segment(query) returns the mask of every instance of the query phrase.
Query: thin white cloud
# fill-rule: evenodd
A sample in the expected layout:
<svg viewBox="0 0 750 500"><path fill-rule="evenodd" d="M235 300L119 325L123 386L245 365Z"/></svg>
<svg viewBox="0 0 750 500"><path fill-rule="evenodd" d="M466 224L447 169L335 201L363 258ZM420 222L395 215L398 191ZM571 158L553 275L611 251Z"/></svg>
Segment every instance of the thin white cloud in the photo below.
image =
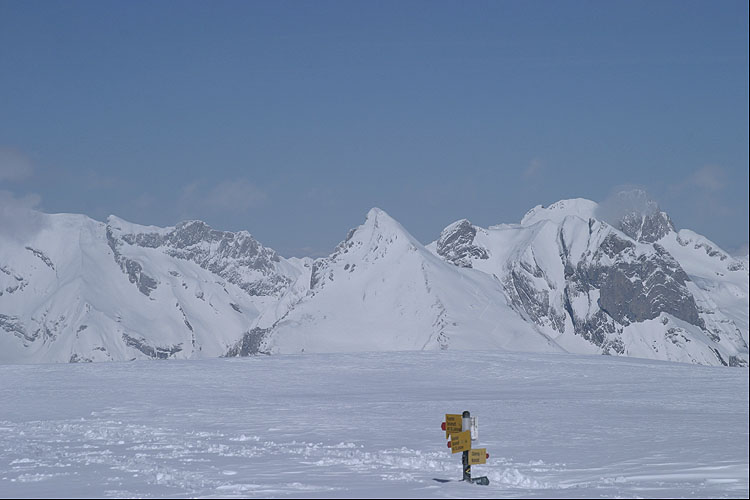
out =
<svg viewBox="0 0 750 500"><path fill-rule="evenodd" d="M250 209L264 203L268 198L267 194L256 185L245 179L238 179L230 181L223 181L211 187L197 181L184 185L180 197L180 204L184 213L195 213L203 210L222 213L233 212L246 212Z"/></svg>
<svg viewBox="0 0 750 500"><path fill-rule="evenodd" d="M148 209L154 206L157 199L149 193L143 193L131 202L136 208L141 209Z"/></svg>
<svg viewBox="0 0 750 500"><path fill-rule="evenodd" d="M529 163L529 164L524 171L523 176L527 179L535 177L542 171L543 165L542 161L537 158L533 158Z"/></svg>
<svg viewBox="0 0 750 500"><path fill-rule="evenodd" d="M686 177L668 186L668 190L673 193L680 193L690 191L709 195L718 193L724 189L727 185L728 174L725 168L717 165L706 165L693 171Z"/></svg>
<svg viewBox="0 0 750 500"><path fill-rule="evenodd" d="M17 181L25 179L32 175L33 169L33 164L30 158L22 152L10 147L0 146L0 181Z"/></svg>
<svg viewBox="0 0 750 500"><path fill-rule="evenodd" d="M5 235L22 242L25 241L32 235L40 229L43 222L43 214L37 210L41 202L41 197L37 194L33 193L18 197L14 193L4 190L0 190L0 232Z"/></svg>
<svg viewBox="0 0 750 500"><path fill-rule="evenodd" d="M191 183L183 186L181 190L180 201L183 202L189 202L197 192L200 185L200 183L196 181Z"/></svg>
<svg viewBox="0 0 750 500"><path fill-rule="evenodd" d="M102 174L89 168L82 176L82 183L87 187L91 189L107 189L115 187L122 182L116 177Z"/></svg>
<svg viewBox="0 0 750 500"><path fill-rule="evenodd" d="M644 187L632 184L624 184L614 188L610 194L603 200L599 202L596 212L597 217L607 222L612 225L617 226L624 216L632 213L647 214L654 213L658 207L658 203L648 192Z"/></svg>
<svg viewBox="0 0 750 500"><path fill-rule="evenodd" d="M726 185L727 174L725 169L716 165L707 165L693 172L686 181L687 185L696 187L709 192L717 192L722 190Z"/></svg>
<svg viewBox="0 0 750 500"><path fill-rule="evenodd" d="M221 211L245 211L266 201L267 197L266 193L261 190L252 183L244 179L239 179L234 181L224 181L212 187L208 192L205 198L205 204L209 207Z"/></svg>
<svg viewBox="0 0 750 500"><path fill-rule="evenodd" d="M728 206L723 196L723 192L728 185L728 174L726 169L717 165L705 165L697 169L681 180L667 187L667 195L674 199L690 199L693 206L698 209L703 216L729 216L733 214L733 210Z"/></svg>

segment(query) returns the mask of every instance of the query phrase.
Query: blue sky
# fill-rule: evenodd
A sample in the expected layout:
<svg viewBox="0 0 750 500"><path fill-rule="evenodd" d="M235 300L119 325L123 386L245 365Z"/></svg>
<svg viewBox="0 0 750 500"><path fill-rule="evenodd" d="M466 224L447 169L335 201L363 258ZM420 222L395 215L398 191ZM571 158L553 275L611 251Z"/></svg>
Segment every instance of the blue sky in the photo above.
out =
<svg viewBox="0 0 750 500"><path fill-rule="evenodd" d="M517 221L533 206L576 196L602 201L623 185L646 188L679 226L697 230L730 251L748 242L748 8L746 2L597 2L347 2L140 2L45 2L0 0L0 203L33 206L45 211L85 213L102 221L110 213L138 223L166 225L197 217L220 229L245 229L284 255L326 255L374 205L386 210L424 243L434 240L444 226L462 217L482 226Z"/></svg>

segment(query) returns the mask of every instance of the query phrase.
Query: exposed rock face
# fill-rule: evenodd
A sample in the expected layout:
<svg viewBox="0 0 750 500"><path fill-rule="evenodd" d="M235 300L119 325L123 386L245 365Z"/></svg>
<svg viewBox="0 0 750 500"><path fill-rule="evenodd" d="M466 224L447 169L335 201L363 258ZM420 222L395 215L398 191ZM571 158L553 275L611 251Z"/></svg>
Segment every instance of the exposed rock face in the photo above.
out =
<svg viewBox="0 0 750 500"><path fill-rule="evenodd" d="M668 215L658 209L658 206L654 205L653 210L646 213L635 212L631 212L625 215L619 222L617 228L635 240L641 242L651 243L656 242L671 232L675 232L675 227Z"/></svg>
<svg viewBox="0 0 750 500"><path fill-rule="evenodd" d="M225 357L250 356L260 354L268 354L264 349L264 342L269 330L256 327L245 333L239 341L227 351Z"/></svg>
<svg viewBox="0 0 750 500"><path fill-rule="evenodd" d="M55 270L55 267L53 263L42 251L26 246L25 248L31 252L49 267L53 270Z"/></svg>
<svg viewBox="0 0 750 500"><path fill-rule="evenodd" d="M33 342L36 338L36 334L28 334L20 317L0 314L0 328L10 333L23 340L27 347L29 342Z"/></svg>
<svg viewBox="0 0 750 500"><path fill-rule="evenodd" d="M637 242L653 243L658 241L666 235L675 231L675 227L668 215L660 209L657 203L649 197L645 191L640 189L623 190L606 201L596 209L596 218L606 222L615 227Z"/></svg>
<svg viewBox="0 0 750 500"><path fill-rule="evenodd" d="M116 259L120 259L121 265L132 281L138 284L140 290L147 295L157 284L142 272L137 262L133 263L119 256L117 248L124 243L141 247L159 249L169 256L191 261L245 290L250 296L278 296L291 284L292 278L279 271L278 267L281 260L274 250L264 247L246 231L234 232L215 230L202 221L186 221L167 231L159 231L131 233L118 230L112 222L107 226L107 237Z"/></svg>
<svg viewBox="0 0 750 500"><path fill-rule="evenodd" d="M120 254L119 247L121 244L114 235L110 227L107 225L106 232L107 240L109 245L112 250L115 261L119 264L124 273L127 274L130 282L135 284L140 292L147 296L158 286L158 282L143 271L141 264L135 260L127 258Z"/></svg>
<svg viewBox="0 0 750 500"><path fill-rule="evenodd" d="M584 340L604 354L651 356L659 358L688 360L692 362L740 366L747 363L747 345L739 328L729 319L707 307L712 301L703 295L695 295L697 287L672 254L658 242L669 235L679 241L669 217L653 205L647 214L633 212L618 221L618 231L608 224L592 218L582 220L581 213L596 213L596 209L571 199L568 203L559 202L548 208L539 206L524 218L527 224L498 226L488 229L466 227L469 221L460 221L446 228L435 245L436 253L448 262L461 267L473 267L496 276L502 283L510 304L526 319L563 345L569 345L571 336ZM711 247L704 240L689 245L718 261L725 256ZM638 336L647 330L656 338L648 342ZM743 268L734 262L723 266L742 273Z"/></svg>
<svg viewBox="0 0 750 500"><path fill-rule="evenodd" d="M125 344L138 350L147 356L154 359L166 359L181 351L183 346L179 345L165 346L154 346L144 339L137 338L123 333L122 337ZM71 362L75 362L72 359Z"/></svg>
<svg viewBox="0 0 750 500"><path fill-rule="evenodd" d="M601 259L595 252L591 263L578 262L577 271L570 278L590 288L598 288L600 292L599 304L602 309L620 324L627 325L633 322L640 322L658 317L663 312L668 313L689 323L704 328L704 324L699 316L695 300L686 287L689 278L672 256L658 244L653 245L654 252L637 255L633 244L621 239L614 234L608 234L600 248L608 258L615 261L609 265L600 265Z"/></svg>
<svg viewBox="0 0 750 500"><path fill-rule="evenodd" d="M693 242L684 240L678 234L676 237L677 242L682 246L692 245L695 250L702 249L710 257L716 257L723 261L729 259L729 255L722 251L713 247L712 245L705 241L701 241ZM728 270L738 270L743 267L741 260L736 260L728 265Z"/></svg>
<svg viewBox="0 0 750 500"><path fill-rule="evenodd" d="M555 288L546 278L544 273L532 256L532 262L522 260L508 264L502 282L505 290L510 299L511 305L535 324L549 327L562 333L565 328L565 316L564 312L555 307L550 298L550 291ZM539 286L540 282L545 284Z"/></svg>
<svg viewBox="0 0 750 500"><path fill-rule="evenodd" d="M117 360L214 357L226 354L252 327L260 312L275 305L288 285L302 273L309 273L308 259L285 259L259 243L247 232L232 233L214 230L202 222L189 222L166 228L137 225L111 216L105 224L76 214L39 214L43 224L22 239L0 226L0 363L80 362Z"/></svg>
<svg viewBox="0 0 750 500"><path fill-rule="evenodd" d="M575 333L603 349L604 354L613 351L618 354L625 354L625 346L621 337L622 327L654 319L665 313L670 314L700 328L706 327L699 315L695 300L685 284L690 279L671 255L658 245L653 246L654 252L638 253L635 244L610 233L602 241L601 245L590 254L590 258L578 261L574 266L570 255L562 255L565 267L565 308L574 326ZM588 306L583 314L574 307L574 299L584 295Z"/></svg>
<svg viewBox="0 0 750 500"><path fill-rule="evenodd" d="M4 293L11 294L23 291L28 284L28 281L22 276L7 266L0 265L0 272L7 276L9 279L3 281L5 282L4 286L0 286L0 298Z"/></svg>
<svg viewBox="0 0 750 500"><path fill-rule="evenodd" d="M741 366L748 365L748 259L734 259L702 236L685 229L675 232L669 217L653 205L641 203L609 223L597 217L598 205L590 200L572 199L530 209L520 224L503 224L484 229L461 219L443 230L438 240L425 247L382 210L372 208L363 224L350 232L329 257L318 259L284 259L246 233L218 231L197 220L166 228L132 224L112 216L105 224L74 214L45 215L38 233L21 240L0 226L0 362L74 362L254 355L268 353L497 348L527 351L549 351L632 356L714 365Z"/></svg>
<svg viewBox="0 0 750 500"><path fill-rule="evenodd" d="M468 220L464 219L452 224L443 230L437 242L437 253L447 261L461 267L472 267L471 259L487 259L488 255L484 248L472 244L478 230Z"/></svg>

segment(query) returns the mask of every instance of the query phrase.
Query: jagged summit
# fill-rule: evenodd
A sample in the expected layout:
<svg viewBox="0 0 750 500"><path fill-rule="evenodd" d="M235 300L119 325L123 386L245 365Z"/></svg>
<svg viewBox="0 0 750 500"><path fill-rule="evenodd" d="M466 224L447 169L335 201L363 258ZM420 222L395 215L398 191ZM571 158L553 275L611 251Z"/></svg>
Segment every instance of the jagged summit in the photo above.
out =
<svg viewBox="0 0 750 500"><path fill-rule="evenodd" d="M230 246L236 247L241 246L247 251L257 251L262 247L249 231L243 230L236 232L217 230L204 221L198 220L188 220L182 221L173 226L163 227L142 225L129 222L115 216L108 216L107 225L112 233L124 238L131 244L150 247L169 246L177 248L184 248L201 243L209 242L223 248Z"/></svg>
<svg viewBox="0 0 750 500"><path fill-rule="evenodd" d="M216 230L201 220L191 220L180 222L175 227L162 228L132 224L117 218L109 218L107 228L107 235L110 246L115 253L127 252L127 247L157 249L168 256L191 261L238 286L251 295L260 296L280 296L298 274L296 270L297 266L282 258L272 249L265 247L246 231L233 232Z"/></svg>
<svg viewBox="0 0 750 500"><path fill-rule="evenodd" d="M618 221L617 228L629 236L637 241L651 243L658 241L668 234L675 231L674 225L669 215L657 208L654 212L643 214L644 213L633 212L626 214Z"/></svg>
<svg viewBox="0 0 750 500"><path fill-rule="evenodd" d="M637 241L651 243L658 241L668 234L675 231L674 225L667 213L661 211L657 202L651 198L645 190L639 189L621 190L600 204L596 212L596 217L607 222Z"/></svg>
<svg viewBox="0 0 750 500"><path fill-rule="evenodd" d="M584 220L597 219L606 222L639 242L652 243L658 241L666 235L675 231L675 227L671 219L645 191L640 189L633 189L620 191L603 202L597 203L587 199L580 198L560 200L548 206L538 205L527 212L521 222L521 226L529 226L541 221L548 221L559 224L564 219L571 216L580 218Z"/></svg>
<svg viewBox="0 0 750 500"><path fill-rule="evenodd" d="M397 221L393 218L385 211L377 207L373 207L368 212L365 219L365 222L354 230L370 231L383 234L388 233L399 233L410 236L407 230Z"/></svg>
<svg viewBox="0 0 750 500"><path fill-rule="evenodd" d="M255 240L246 231L235 233L214 230L201 221L188 221L166 228L134 224L113 215L103 224L81 215L57 214L43 216L44 222L19 245L6 245L7 236L0 230L0 362L54 362L122 360L138 358L187 358L225 355L232 344L250 329L255 318L303 272L305 261L284 259Z"/></svg>
<svg viewBox="0 0 750 500"><path fill-rule="evenodd" d="M380 209L371 209L363 224L352 230L329 257L318 259L313 262L308 291L302 296L293 286L288 293L294 300L281 299L286 305L259 319L261 326L244 345L253 345L256 352L288 353L301 352L389 351L393 350L434 349L500 348L537 351L560 351L559 347L514 314L508 306L499 283L484 273L447 264L421 244L400 224Z"/></svg>
<svg viewBox="0 0 750 500"><path fill-rule="evenodd" d="M730 258L706 239L685 230L675 233L668 218L655 203L642 203L636 219L632 210L619 212L611 224L598 219L599 205L587 200L560 200L549 207L537 206L526 215L521 225L499 225L484 229L461 219L445 228L437 241L428 247L447 262L459 267L476 269L496 277L516 311L567 350L678 360L704 364L747 365L747 270L739 260ZM640 194L623 195L631 210Z"/></svg>
<svg viewBox="0 0 750 500"><path fill-rule="evenodd" d="M393 253L396 249L402 249L422 247L421 243L408 232L402 225L383 210L378 208L372 208L368 212L363 224L349 231L345 240L339 244L328 259L335 259L345 254L355 254L366 261L377 259Z"/></svg>
<svg viewBox="0 0 750 500"><path fill-rule="evenodd" d="M502 224L484 229L463 218L448 225L436 241L425 247L385 211L373 207L328 257L317 259L285 259L244 231L220 231L199 220L184 221L170 227L144 226L111 216L103 223L75 214L39 215L29 227L0 226L0 362L55 362L227 356L269 353L411 350L416 349L498 349L621 355L714 365L746 365L748 361L748 261L733 258L709 240L686 229L675 232L670 219L638 191L597 204L585 199L564 200L528 211L521 224Z"/></svg>

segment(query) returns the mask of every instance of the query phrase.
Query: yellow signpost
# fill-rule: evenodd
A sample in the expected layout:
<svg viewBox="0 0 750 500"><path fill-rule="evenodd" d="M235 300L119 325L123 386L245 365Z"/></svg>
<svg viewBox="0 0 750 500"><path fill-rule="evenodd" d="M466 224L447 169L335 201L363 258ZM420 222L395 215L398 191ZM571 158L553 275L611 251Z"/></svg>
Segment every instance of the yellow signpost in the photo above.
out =
<svg viewBox="0 0 750 500"><path fill-rule="evenodd" d="M452 453L456 453L466 451L471 449L471 438L469 430L461 432L451 433L451 449Z"/></svg>
<svg viewBox="0 0 750 500"><path fill-rule="evenodd" d="M461 432L462 430L462 414L445 414L445 423L446 439L448 439L452 433Z"/></svg>
<svg viewBox="0 0 750 500"><path fill-rule="evenodd" d="M462 453L462 457L463 481L469 482L480 485L489 485L489 479L485 476L474 478L471 475L471 465L485 464L489 456L486 451L486 448L476 449L472 449L472 438L478 441L478 426L476 417L472 418L469 411L464 411L463 414L445 414L445 420L441 426L442 430L446 432L446 438L451 440L447 443L453 454L458 453ZM447 482L451 479L436 479L435 480L441 482Z"/></svg>
<svg viewBox="0 0 750 500"><path fill-rule="evenodd" d="M469 450L469 464L472 465L485 464L487 456L486 448L481 448L477 449L473 449Z"/></svg>

